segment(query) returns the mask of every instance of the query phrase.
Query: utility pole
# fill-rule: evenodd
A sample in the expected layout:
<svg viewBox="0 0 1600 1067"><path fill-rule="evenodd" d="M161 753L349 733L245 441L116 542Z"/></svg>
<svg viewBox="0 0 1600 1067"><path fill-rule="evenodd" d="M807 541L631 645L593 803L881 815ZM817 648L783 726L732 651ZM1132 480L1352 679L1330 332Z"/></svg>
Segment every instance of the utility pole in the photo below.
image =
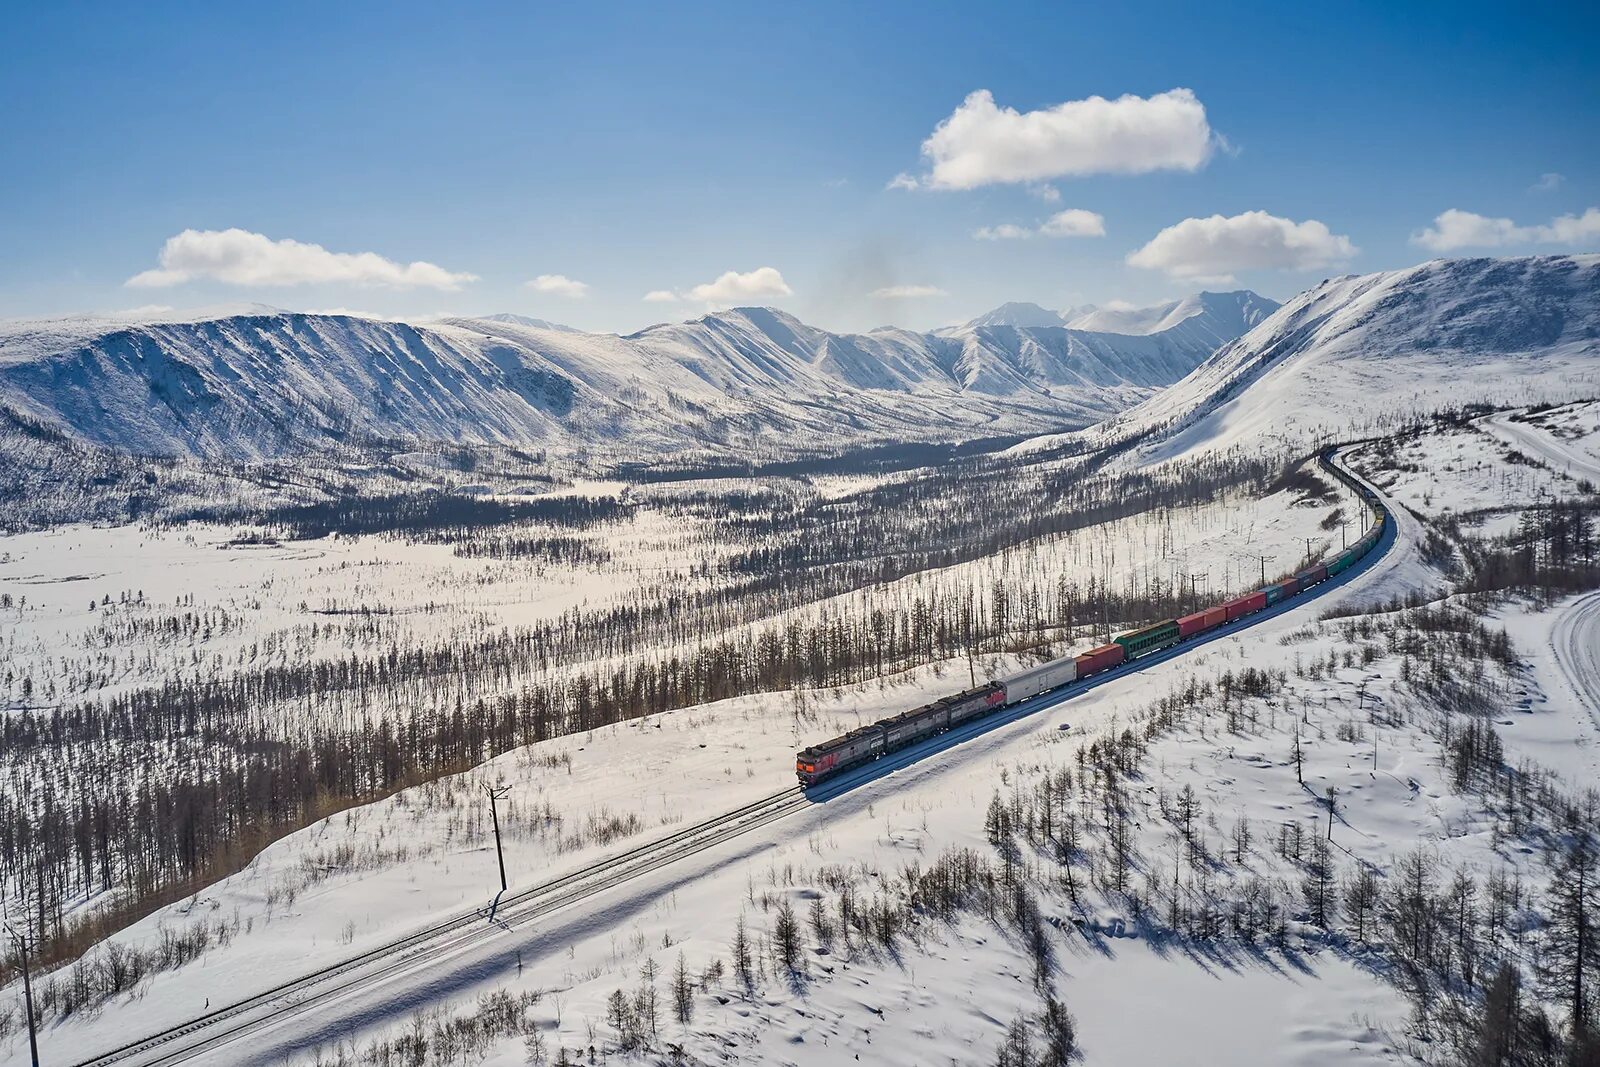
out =
<svg viewBox="0 0 1600 1067"><path fill-rule="evenodd" d="M1348 519L1341 519L1341 551L1347 549L1347 533Z"/></svg>
<svg viewBox="0 0 1600 1067"><path fill-rule="evenodd" d="M1312 560L1312 541L1315 539L1311 537L1304 537L1306 547L1304 560L1308 565Z"/></svg>
<svg viewBox="0 0 1600 1067"><path fill-rule="evenodd" d="M497 801L510 793L510 786L490 786L485 784L484 789L489 798L496 846L500 881L500 891L495 895L489 910L489 921L493 921L501 897L507 888L507 881L500 830L497 812Z"/></svg>
<svg viewBox="0 0 1600 1067"><path fill-rule="evenodd" d="M1259 559L1261 568L1261 583L1264 587L1266 583L1265 570L1265 563L1270 559L1275 559L1275 557L1263 555L1255 553L1250 554Z"/></svg>
<svg viewBox="0 0 1600 1067"><path fill-rule="evenodd" d="M1326 793L1328 812L1327 840L1331 842L1331 837L1336 804L1336 789L1332 786L1328 786Z"/></svg>
<svg viewBox="0 0 1600 1067"><path fill-rule="evenodd" d="M25 1019L26 1018L32 1067L39 1067L40 1062L37 1044L35 1013L31 987L31 977L28 959L28 948L25 935L19 933L7 922L4 927L6 933L14 943L19 954L23 978Z"/></svg>
<svg viewBox="0 0 1600 1067"><path fill-rule="evenodd" d="M1209 572L1205 573L1190 573L1188 576L1190 580L1191 588L1191 610L1198 610L1198 598L1196 584L1198 580L1207 580L1209 583Z"/></svg>

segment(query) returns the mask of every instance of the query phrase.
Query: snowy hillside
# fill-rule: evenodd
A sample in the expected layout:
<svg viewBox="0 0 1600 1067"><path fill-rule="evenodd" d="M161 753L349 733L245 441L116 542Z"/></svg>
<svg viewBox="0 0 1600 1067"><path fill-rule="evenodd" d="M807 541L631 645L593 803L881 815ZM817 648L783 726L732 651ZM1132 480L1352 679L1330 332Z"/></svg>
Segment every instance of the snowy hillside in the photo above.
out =
<svg viewBox="0 0 1600 1067"><path fill-rule="evenodd" d="M629 335L591 334L510 314L416 325L367 318L254 310L192 320L88 318L0 323L0 405L91 444L142 454L255 460L378 441L444 441L587 451L603 461L613 448L635 459L697 448L811 450L866 441L962 439L1085 425L1129 406L1186 374L1216 347L1214 335L1184 325L1138 337L1089 334L1059 329L974 328L946 337L889 329L862 335L830 334L771 308L740 308Z"/></svg>
<svg viewBox="0 0 1600 1067"><path fill-rule="evenodd" d="M1256 327L1216 353L1185 379L1095 431L1109 439L1147 438L1140 457L1155 460L1277 439L1300 444L1328 435L1351 436L1398 425L1424 413L1478 403L1499 407L1600 395L1600 255L1436 260L1409 269L1328 280L1293 299Z"/></svg>

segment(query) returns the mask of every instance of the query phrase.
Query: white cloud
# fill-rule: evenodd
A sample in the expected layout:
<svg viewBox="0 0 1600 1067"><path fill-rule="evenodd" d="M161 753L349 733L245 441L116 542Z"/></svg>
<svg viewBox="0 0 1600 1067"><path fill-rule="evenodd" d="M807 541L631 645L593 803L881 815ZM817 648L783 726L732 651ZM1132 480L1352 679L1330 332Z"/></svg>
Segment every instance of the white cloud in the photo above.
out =
<svg viewBox="0 0 1600 1067"><path fill-rule="evenodd" d="M885 287L874 290L869 295L875 299L909 299L926 298L948 296L947 292L939 287L928 285L909 284Z"/></svg>
<svg viewBox="0 0 1600 1067"><path fill-rule="evenodd" d="M1508 218L1494 218L1451 208L1436 217L1433 226L1413 235L1411 242L1434 251L1445 252L1468 247L1495 247L1536 243L1574 245L1600 240L1600 208L1591 207L1580 216L1570 214L1557 217L1543 225L1520 226Z"/></svg>
<svg viewBox="0 0 1600 1067"><path fill-rule="evenodd" d="M722 306L730 306L766 298L792 295L792 290L784 280L780 272L772 267L761 267L746 273L731 271L725 272L714 281L695 286L686 293L687 299Z"/></svg>
<svg viewBox="0 0 1600 1067"><path fill-rule="evenodd" d="M579 299L586 296L589 288L587 284L569 278L560 274L543 274L526 283L526 287L539 292L557 295L571 299Z"/></svg>
<svg viewBox="0 0 1600 1067"><path fill-rule="evenodd" d="M1039 182L1059 177L1111 173L1141 173L1166 169L1194 171L1207 161L1215 140L1202 105L1190 89L1178 88L1146 98L1130 95L1111 100L1095 96L1025 113L997 106L989 90L974 91L933 132L921 147L932 168L926 183L936 188L970 189L989 184Z"/></svg>
<svg viewBox="0 0 1600 1067"><path fill-rule="evenodd" d="M1097 213L1081 209L1067 209L1056 213L1034 229L1011 223L982 227L972 233L977 240L1017 240L1040 236L1060 238L1075 237L1094 237L1105 236L1104 218Z"/></svg>
<svg viewBox="0 0 1600 1067"><path fill-rule="evenodd" d="M886 190L914 190L920 187L917 179L908 173L903 172L894 176L886 185Z"/></svg>
<svg viewBox="0 0 1600 1067"><path fill-rule="evenodd" d="M273 240L261 234L232 228L218 232L187 229L166 241L159 255L159 267L136 274L125 283L134 287L165 287L200 279L214 280L236 285L283 286L336 283L397 288L426 287L453 291L478 278L470 273L452 272L423 260L402 264L374 253L334 253L318 245L287 239Z"/></svg>
<svg viewBox="0 0 1600 1067"><path fill-rule="evenodd" d="M1541 192L1553 191L1561 186L1565 181L1565 175L1555 172L1546 172L1530 187L1530 191Z"/></svg>
<svg viewBox="0 0 1600 1067"><path fill-rule="evenodd" d="M1030 185L1029 190L1031 194L1048 203L1055 203L1060 201L1061 197L1060 191L1053 185L1046 184Z"/></svg>
<svg viewBox="0 0 1600 1067"><path fill-rule="evenodd" d="M1296 222L1260 211L1252 211L1229 217L1189 218L1162 230L1144 246L1127 256L1127 263L1136 267L1161 270L1176 279L1215 282L1229 281L1236 271L1265 269L1312 270L1346 260L1358 251L1348 237L1331 233L1325 224L1316 220Z"/></svg>
<svg viewBox="0 0 1600 1067"><path fill-rule="evenodd" d="M1001 240L1026 239L1033 236L1034 231L1025 227L1009 223L1004 223L993 227L984 226L973 232L973 238L981 240Z"/></svg>
<svg viewBox="0 0 1600 1067"><path fill-rule="evenodd" d="M669 290L653 290L646 293L642 299L646 302L659 303L676 302L679 298L677 294Z"/></svg>
<svg viewBox="0 0 1600 1067"><path fill-rule="evenodd" d="M1105 235L1104 218L1097 213L1081 209L1066 209L1053 215L1039 227L1039 233L1044 236L1053 237L1097 237Z"/></svg>

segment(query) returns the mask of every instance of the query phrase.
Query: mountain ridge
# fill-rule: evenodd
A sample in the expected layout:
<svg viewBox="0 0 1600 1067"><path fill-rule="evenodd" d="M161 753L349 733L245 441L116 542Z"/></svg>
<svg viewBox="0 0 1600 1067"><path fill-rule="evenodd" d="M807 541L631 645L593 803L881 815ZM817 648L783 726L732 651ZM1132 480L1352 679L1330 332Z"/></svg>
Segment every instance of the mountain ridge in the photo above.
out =
<svg viewBox="0 0 1600 1067"><path fill-rule="evenodd" d="M0 405L91 444L135 453L255 462L362 440L508 445L608 455L652 456L707 449L801 449L889 440L954 440L1086 425L1125 408L1186 373L1210 352L1209 342L1178 331L1136 336L1097 335L1065 329L984 328L949 337L896 330L844 335L813 327L778 309L746 306L622 335L587 333L516 315L444 319L418 324L341 314L325 315L264 310L187 322L172 316L0 322Z"/></svg>

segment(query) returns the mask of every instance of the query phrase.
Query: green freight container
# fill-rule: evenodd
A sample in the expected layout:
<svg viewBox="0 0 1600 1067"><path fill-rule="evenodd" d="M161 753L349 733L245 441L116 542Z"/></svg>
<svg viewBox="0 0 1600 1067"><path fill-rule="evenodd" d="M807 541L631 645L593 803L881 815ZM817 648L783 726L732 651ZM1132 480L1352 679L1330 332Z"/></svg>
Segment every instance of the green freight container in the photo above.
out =
<svg viewBox="0 0 1600 1067"><path fill-rule="evenodd" d="M1114 637L1114 642L1122 646L1127 660L1175 644L1179 638L1179 627L1176 621L1167 621Z"/></svg>

